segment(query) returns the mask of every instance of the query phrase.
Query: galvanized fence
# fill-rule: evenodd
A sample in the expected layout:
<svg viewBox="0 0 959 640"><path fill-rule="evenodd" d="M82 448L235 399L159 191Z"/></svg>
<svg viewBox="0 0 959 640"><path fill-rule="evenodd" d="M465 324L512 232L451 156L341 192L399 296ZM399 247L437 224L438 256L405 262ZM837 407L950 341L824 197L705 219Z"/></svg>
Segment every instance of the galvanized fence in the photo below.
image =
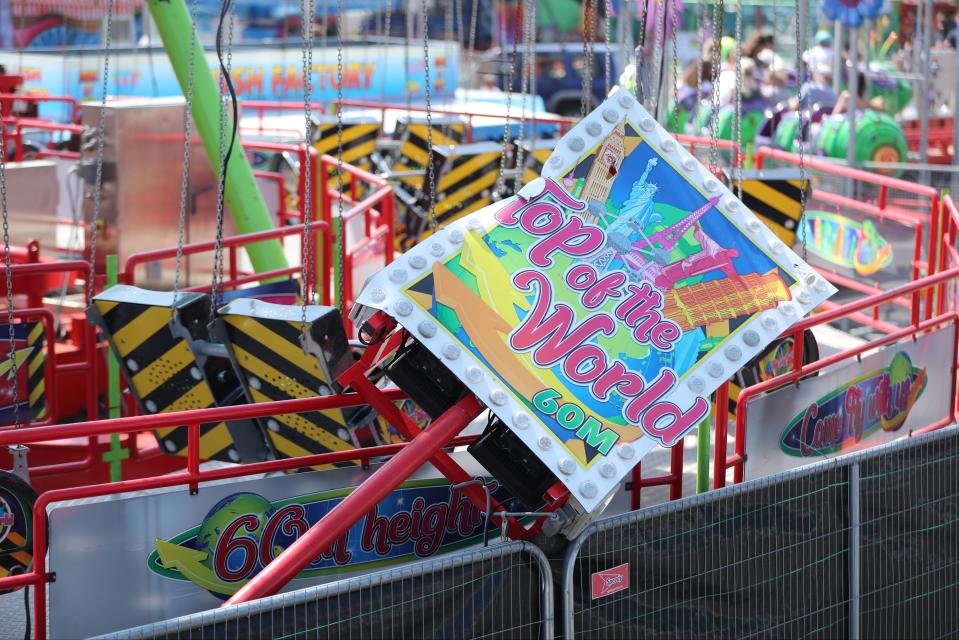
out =
<svg viewBox="0 0 959 640"><path fill-rule="evenodd" d="M594 523L571 544L564 563L563 590L566 638L837 637L868 638L943 637L959 633L959 428L950 428L807 467Z"/></svg>
<svg viewBox="0 0 959 640"><path fill-rule="evenodd" d="M278 595L235 606L190 615L102 636L115 639L168 638L245 638L304 639L339 638L362 639L439 638L553 638L553 594L551 569L542 551L526 542L514 542L444 557Z"/></svg>

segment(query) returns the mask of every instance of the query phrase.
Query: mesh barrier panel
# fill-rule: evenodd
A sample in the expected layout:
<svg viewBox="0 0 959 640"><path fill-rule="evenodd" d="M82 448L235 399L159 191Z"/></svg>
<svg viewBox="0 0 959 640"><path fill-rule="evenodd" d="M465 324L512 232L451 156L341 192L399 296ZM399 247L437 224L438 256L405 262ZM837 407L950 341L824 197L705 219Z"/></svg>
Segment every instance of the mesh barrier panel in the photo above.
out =
<svg viewBox="0 0 959 640"><path fill-rule="evenodd" d="M540 549L525 543L510 543L282 594L245 604L186 616L105 636L113 638L248 638L301 639L342 638L359 639L428 638L551 638L553 625L552 579L548 564Z"/></svg>
<svg viewBox="0 0 959 640"><path fill-rule="evenodd" d="M845 620L847 531L845 470L836 467L820 475L757 485L725 494L722 500L693 498L683 509L653 509L611 521L588 536L576 559L573 578L573 636L593 638L650 638L749 637L774 631L777 636L796 637L842 624ZM594 599L593 575L629 563L633 588Z"/></svg>
<svg viewBox="0 0 959 640"><path fill-rule="evenodd" d="M887 638L959 636L959 472L959 428L951 428L694 497L593 523L569 548L564 569L565 633L566 638L667 638L838 637Z"/></svg>
<svg viewBox="0 0 959 640"><path fill-rule="evenodd" d="M936 440L893 451L881 457L865 460L861 463L861 635L865 638L938 638L959 635L959 482L959 438Z"/></svg>

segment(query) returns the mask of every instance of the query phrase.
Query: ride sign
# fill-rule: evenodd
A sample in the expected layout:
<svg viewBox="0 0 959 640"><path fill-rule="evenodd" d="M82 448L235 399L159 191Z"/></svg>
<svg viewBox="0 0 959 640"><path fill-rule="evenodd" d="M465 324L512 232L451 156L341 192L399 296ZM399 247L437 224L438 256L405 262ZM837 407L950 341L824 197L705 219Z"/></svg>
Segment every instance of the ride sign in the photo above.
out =
<svg viewBox="0 0 959 640"><path fill-rule="evenodd" d="M629 94L616 92L563 138L546 164L543 178L531 182L517 195L461 219L429 238L369 280L357 302L389 313L437 356L559 476L586 511L597 511L620 480L654 445L673 446L709 413L708 394L802 316L834 291L751 213L719 181L663 131Z"/></svg>

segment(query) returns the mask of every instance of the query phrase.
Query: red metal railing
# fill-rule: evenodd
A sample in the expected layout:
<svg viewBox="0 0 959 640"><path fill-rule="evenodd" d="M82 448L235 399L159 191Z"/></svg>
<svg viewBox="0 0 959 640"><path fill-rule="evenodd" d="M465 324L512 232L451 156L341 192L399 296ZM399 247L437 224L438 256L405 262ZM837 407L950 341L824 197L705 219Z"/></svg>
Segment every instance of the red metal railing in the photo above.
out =
<svg viewBox="0 0 959 640"><path fill-rule="evenodd" d="M78 123L80 118L81 106L77 99L71 96L43 96L14 93L0 93L0 102L3 106L3 112L6 113L18 102L23 103L44 104L53 103L62 103L66 105L70 108L69 122Z"/></svg>
<svg viewBox="0 0 959 640"><path fill-rule="evenodd" d="M381 122L385 123L387 110L408 113L426 114L428 109L424 106L409 106L398 104L391 104L379 102L349 99L335 100L332 104L332 111L344 108L376 110L380 111ZM429 112L435 116L458 116L464 118L466 122L466 143L473 142L474 118L496 119L505 116L466 110L459 110L440 107L430 107ZM559 130L559 135L565 135L579 119L554 115L538 114L534 117L529 117L527 122L535 122L541 124L555 124ZM520 119L514 117L514 122L518 124ZM382 130L381 135L387 135Z"/></svg>
<svg viewBox="0 0 959 640"><path fill-rule="evenodd" d="M380 244L383 257L383 267L393 261L394 251L395 202L392 187L383 179L359 168L345 164L339 165L335 157L323 155L320 162L321 219L332 228L338 228L340 259L342 272L343 292L337 292L337 297L343 296L337 302L344 312L344 321L348 335L352 335L353 325L346 319L356 297L354 275L358 256L376 249ZM349 184L349 194L342 194L330 186L331 174L340 169L352 178ZM351 221L362 216L364 233L354 244L349 244ZM358 201L360 186L373 191ZM335 222L333 212L336 206L339 222Z"/></svg>
<svg viewBox="0 0 959 640"><path fill-rule="evenodd" d="M878 187L878 193L875 204L876 209L888 216L900 213L909 218L924 220L927 215L930 225L927 246L926 261L915 260L913 279L915 280L921 273L931 274L936 272L942 258L936 254L941 235L940 230L941 206L939 192L934 188L891 177L856 169L808 156L800 159L799 155L763 146L756 151L756 167L762 169L767 158L799 166L801 162L807 170L821 171L830 175L853 180ZM908 203L918 209L910 210L890 205L890 190L900 191L922 199L918 201ZM933 314L933 291L930 287L927 291L925 316L928 320Z"/></svg>
<svg viewBox="0 0 959 640"><path fill-rule="evenodd" d="M82 133L83 127L77 124L68 124L58 123L46 120L31 118L19 118L14 121L15 132L12 138L16 141L15 161L22 161L24 157L24 133L30 131L43 131L48 132L47 148L41 150L36 154L36 158L49 157L60 157L70 159L80 159L80 151L58 150L55 146L56 142L53 135L56 132L63 132L71 135L78 135Z"/></svg>
<svg viewBox="0 0 959 640"><path fill-rule="evenodd" d="M793 366L789 372L741 390L737 403L734 454L727 457L728 415L723 411L716 412L713 484L714 488L725 486L727 470L733 468L734 482L741 482L744 476L747 408L750 399L758 394L783 385L797 382L803 377L829 366L858 357L864 352L911 336L947 322L957 322L956 313L943 314L930 319L920 320L920 296L935 290L940 297L946 293L946 284L959 278L959 266L932 275L885 292L868 296L831 310L799 321L782 335L793 337ZM804 351L802 333L817 326L847 317L852 313L866 310L878 305L891 303L902 296L912 300L911 324L881 337L876 340L803 366ZM956 416L954 408L952 415L942 421L921 429L917 433L940 427L955 421ZM728 381L717 390L717 406L728 398ZM955 389L955 366L952 366L953 385ZM956 363L957 354L954 350L951 362Z"/></svg>
<svg viewBox="0 0 959 640"><path fill-rule="evenodd" d="M240 101L239 105L242 111L251 111L256 113L257 117L257 127L255 131L260 134L277 132L277 128L273 127L264 127L264 120L267 113L272 111L285 112L293 112L302 114L304 110L304 105L303 101L245 100ZM312 113L324 114L326 111L322 104L312 104ZM289 130L289 132L295 132L302 136L303 130Z"/></svg>
<svg viewBox="0 0 959 640"><path fill-rule="evenodd" d="M733 168L740 166L744 158L739 144L731 140L720 139L712 140L708 137L695 135L681 134L673 134L677 142L687 147L693 156L698 157L698 152L703 149L709 150L711 145L715 143L717 149L721 151L729 151Z"/></svg>

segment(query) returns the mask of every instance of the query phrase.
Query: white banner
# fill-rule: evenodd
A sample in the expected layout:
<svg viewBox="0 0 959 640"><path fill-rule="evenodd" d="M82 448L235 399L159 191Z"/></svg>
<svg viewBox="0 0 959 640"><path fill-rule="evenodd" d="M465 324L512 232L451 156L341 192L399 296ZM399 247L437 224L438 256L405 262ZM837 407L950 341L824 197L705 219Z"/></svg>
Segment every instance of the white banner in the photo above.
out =
<svg viewBox="0 0 959 640"><path fill-rule="evenodd" d="M847 365L827 370L819 375L764 395L749 404L746 422L746 479L753 479L849 452L868 448L906 436L912 431L932 424L950 415L954 397L952 367L956 360L955 325L949 324L943 328L891 345Z"/></svg>

